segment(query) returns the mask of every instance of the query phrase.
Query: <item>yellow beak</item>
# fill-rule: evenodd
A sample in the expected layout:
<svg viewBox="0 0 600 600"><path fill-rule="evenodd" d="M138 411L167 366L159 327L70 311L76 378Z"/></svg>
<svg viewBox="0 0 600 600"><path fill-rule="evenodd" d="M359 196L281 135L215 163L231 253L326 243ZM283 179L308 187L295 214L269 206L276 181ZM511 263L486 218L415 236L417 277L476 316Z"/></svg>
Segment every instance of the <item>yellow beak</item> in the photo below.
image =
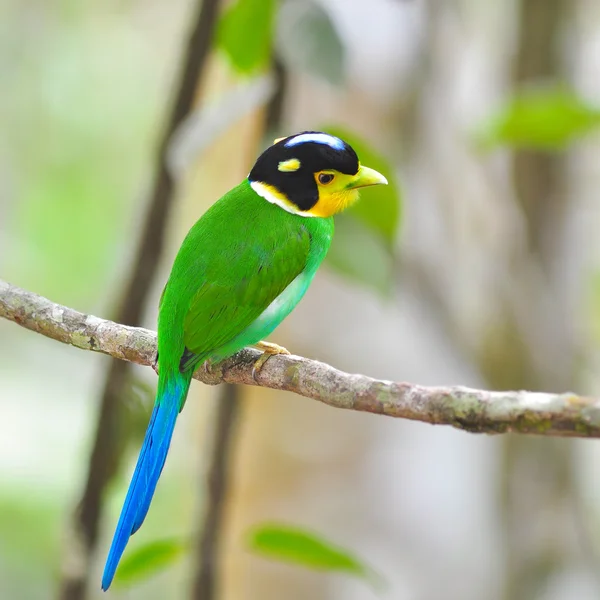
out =
<svg viewBox="0 0 600 600"><path fill-rule="evenodd" d="M347 187L347 189L352 189L382 184L387 186L388 182L387 179L377 171L368 167L360 165L358 172L351 181Z"/></svg>

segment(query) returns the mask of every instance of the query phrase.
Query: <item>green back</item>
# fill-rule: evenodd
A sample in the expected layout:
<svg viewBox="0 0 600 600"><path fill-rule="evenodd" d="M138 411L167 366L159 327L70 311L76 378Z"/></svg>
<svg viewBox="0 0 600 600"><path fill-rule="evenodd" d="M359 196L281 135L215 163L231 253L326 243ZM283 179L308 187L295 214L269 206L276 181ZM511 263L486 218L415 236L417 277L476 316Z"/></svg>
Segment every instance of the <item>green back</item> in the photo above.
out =
<svg viewBox="0 0 600 600"><path fill-rule="evenodd" d="M252 324L298 275L308 269L313 275L328 250L333 232L333 219L302 217L290 213L258 196L245 180L214 204L192 228L184 240L175 261L161 301L159 314L158 341L161 370L177 368L186 349L195 355L190 366L207 358L216 350L226 345Z"/></svg>

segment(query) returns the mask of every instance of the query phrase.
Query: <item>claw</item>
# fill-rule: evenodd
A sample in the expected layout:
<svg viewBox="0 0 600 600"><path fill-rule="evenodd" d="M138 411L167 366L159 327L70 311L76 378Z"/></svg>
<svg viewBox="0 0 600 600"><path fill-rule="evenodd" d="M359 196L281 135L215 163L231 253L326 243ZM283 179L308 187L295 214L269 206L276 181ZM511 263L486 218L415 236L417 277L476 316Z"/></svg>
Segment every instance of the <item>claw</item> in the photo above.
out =
<svg viewBox="0 0 600 600"><path fill-rule="evenodd" d="M261 341L253 346L264 352L255 362L252 371L252 377L258 384L257 375L261 370L264 365L271 356L281 354L285 354L289 355L290 353L286 348L272 343Z"/></svg>

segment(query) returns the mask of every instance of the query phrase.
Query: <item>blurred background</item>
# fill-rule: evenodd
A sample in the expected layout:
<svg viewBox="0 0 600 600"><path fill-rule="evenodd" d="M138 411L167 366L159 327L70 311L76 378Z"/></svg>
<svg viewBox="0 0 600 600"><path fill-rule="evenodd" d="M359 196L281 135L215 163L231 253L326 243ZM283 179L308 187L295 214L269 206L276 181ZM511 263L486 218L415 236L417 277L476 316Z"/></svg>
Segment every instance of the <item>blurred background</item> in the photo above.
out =
<svg viewBox="0 0 600 600"><path fill-rule="evenodd" d="M600 292L598 228L600 221L600 5L593 0L370 0L238 0L234 2L183 0L3 0L0 4L0 278L82 311L154 329L159 295L183 235L207 207L246 175L256 155L275 138L308 129L326 129L353 142L365 164L383 170L393 183L385 190L365 190L362 203L339 219L331 255L303 302L272 338L295 353L326 361L344 370L417 383L600 394ZM586 600L600 597L600 459L598 443L508 435L493 437L337 410L297 396L255 388L209 388L195 382L177 428L171 454L145 525L129 544L120 577L109 593L118 599L199 598L206 600L366 600L379 597L397 600ZM62 345L0 321L0 597L19 600L100 598L101 571L152 404L155 373ZM234 418L229 457L221 472L229 483L224 498L208 494L207 474L214 466L215 431L225 406ZM259 551L256 531L267 526L285 537L285 526L303 534L284 542L296 559L286 564L281 548ZM203 523L216 502L225 512L202 560L195 548L206 538ZM202 569L215 570L217 588L202 590ZM302 556L301 536L313 557Z"/></svg>

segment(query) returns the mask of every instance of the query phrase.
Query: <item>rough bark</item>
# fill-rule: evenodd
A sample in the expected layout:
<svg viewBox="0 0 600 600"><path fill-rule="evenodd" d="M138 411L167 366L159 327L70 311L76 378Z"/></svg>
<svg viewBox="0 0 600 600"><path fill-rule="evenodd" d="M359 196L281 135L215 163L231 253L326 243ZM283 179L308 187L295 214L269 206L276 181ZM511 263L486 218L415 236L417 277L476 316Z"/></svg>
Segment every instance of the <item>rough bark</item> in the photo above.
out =
<svg viewBox="0 0 600 600"><path fill-rule="evenodd" d="M570 437L600 437L600 400L571 393L560 394L520 391L484 391L459 386L445 387L426 387L404 382L378 380L364 375L345 373L323 363L294 355L271 357L254 380L252 373L253 365L260 354L257 350L246 349L214 367L208 372L201 367L194 377L206 384L230 383L254 385L294 392L334 407L409 419L432 424L444 424L475 433L500 433L513 432ZM154 362L156 350L156 333L146 329L126 326L83 313L54 303L40 296L0 281L0 315L26 328L75 347L107 354L119 359L151 366Z"/></svg>

